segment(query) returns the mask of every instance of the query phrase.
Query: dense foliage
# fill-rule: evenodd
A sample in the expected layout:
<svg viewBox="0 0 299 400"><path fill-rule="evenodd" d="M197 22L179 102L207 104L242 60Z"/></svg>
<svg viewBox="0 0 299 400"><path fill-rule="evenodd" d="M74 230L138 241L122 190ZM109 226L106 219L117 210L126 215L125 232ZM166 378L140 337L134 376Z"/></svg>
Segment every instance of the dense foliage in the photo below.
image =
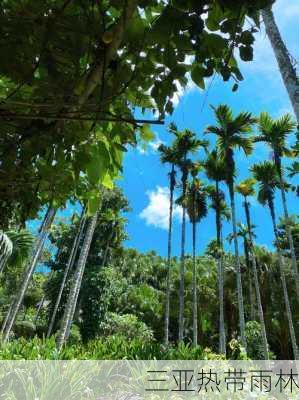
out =
<svg viewBox="0 0 299 400"><path fill-rule="evenodd" d="M46 262L48 273L37 273L26 295L23 307L14 330L14 336L25 338L6 344L1 351L1 358L44 358L152 358L201 358L212 352L217 353L219 331L217 273L217 247L212 240L204 255L196 258L198 305L198 350L191 350L192 324L192 258L187 256L185 275L185 340L187 347L173 347L178 337L177 327L179 303L177 294L179 286L179 260L173 258L171 262L170 329L170 347L163 350L163 326L167 265L166 260L154 253L140 254L136 250L123 248L125 220L117 214L122 210L127 210L128 205L120 190L116 189L113 193L108 192L104 202L106 213L102 214L97 226L89 255L69 343L59 356L55 348L53 338L48 341L38 340L26 341L36 335L41 338L46 335L49 320L66 263L70 245L74 237L79 221L77 217L73 217L70 224L60 222L53 227L50 240L60 250ZM281 312L281 302L279 294L281 290L277 256L262 247L256 247L256 251L260 284L262 288L262 299L271 352L275 357L286 359L291 357L291 349L288 340L288 327L285 314ZM226 252L224 259L225 318L227 330L228 357L241 357L238 331L238 310L234 262L234 256ZM260 347L260 326L258 320L256 300L252 295L252 280L250 266L244 254L241 259L245 306L246 332L248 343L248 355L253 358L262 358ZM2 276L2 293L7 292L5 304L2 304L2 310L6 309L10 287L7 283L19 277L18 271L7 268L7 273ZM287 274L294 318L298 321L295 288L291 281L291 270ZM68 290L66 286L57 317L54 333L58 328ZM107 242L111 228L111 214L118 224L117 235ZM42 307L37 312L38 306L44 297Z"/></svg>
<svg viewBox="0 0 299 400"><path fill-rule="evenodd" d="M141 139L146 140L153 137L148 125L135 121L135 108L157 112L160 119L173 108L172 99L180 86L185 86L190 73L194 82L203 88L205 78L219 72L226 82L232 75L237 82L243 79L235 58L238 54L245 61L252 60L255 26L248 28L245 22L248 16L254 25L259 25L258 10L268 4L270 0L207 1L188 0L167 2L154 0L69 1L35 0L18 1L2 0L0 14L0 52L5 55L0 62L0 127L1 131L0 144L0 220L4 228L12 222L24 224L27 218L36 216L41 206L51 202L56 206L61 206L70 198L83 198L88 201L91 214L95 211L99 201L97 188L100 181L109 187L121 168L122 155L127 144L135 144L140 131Z"/></svg>
<svg viewBox="0 0 299 400"><path fill-rule="evenodd" d="M152 124L164 124L164 115L172 113L174 96L191 81L205 91L205 81L216 74L233 83L232 91L236 91L243 77L236 60L252 61L254 37L260 26L260 10L272 4L272 0L174 0L170 2L158 0L73 0L2 0L0 12L0 61L0 284L1 337L0 358L46 358L55 359L182 358L297 358L299 276L298 271L299 225L297 217L289 215L287 192L299 195L299 186L292 180L298 174L299 130L289 114L275 120L265 111L258 117L246 111L235 114L228 105L212 106L215 122L206 128L207 137L200 137L189 129L179 130L173 122L168 129L173 140L159 147L161 162L169 165L169 216L167 258L163 258L154 252L143 254L125 247L127 200L115 184L121 173L123 156L130 145L153 140ZM255 244L255 212L250 207L250 199L253 195L268 211L273 230L273 252ZM251 156L258 141L271 149L273 157L251 166L247 179L238 183L238 164L236 152ZM201 256L197 251L197 231L211 210L215 218L215 235ZM180 257L173 257L172 228L174 206L182 209ZM45 215L36 237L24 229L27 220L40 214ZM76 212L67 220L58 221L57 211L70 203L75 204ZM192 226L192 255L186 254L186 232L189 220ZM290 72L282 72L287 88L293 69L286 50L284 57ZM223 237L223 219L231 224L232 232L228 238ZM236 196L243 196L242 213L236 209ZM226 252L225 239L233 244L234 253ZM278 216L277 193L282 207L282 214ZM35 269L39 261L45 272ZM215 144L212 149L208 140L212 136ZM274 18L265 23L275 25Z"/></svg>

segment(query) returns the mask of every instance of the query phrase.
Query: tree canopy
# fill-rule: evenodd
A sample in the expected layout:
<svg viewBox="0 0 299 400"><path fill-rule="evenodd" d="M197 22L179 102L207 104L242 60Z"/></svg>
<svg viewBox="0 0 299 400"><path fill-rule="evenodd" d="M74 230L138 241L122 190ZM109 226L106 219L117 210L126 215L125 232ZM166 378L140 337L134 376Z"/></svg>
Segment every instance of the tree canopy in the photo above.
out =
<svg viewBox="0 0 299 400"><path fill-rule="evenodd" d="M13 217L21 225L28 217L34 217L41 206L52 202L55 207L63 205L67 198L88 199L90 214L96 210L99 201L98 187L101 183L109 188L121 170L122 156L128 144L134 145L138 139L147 140L152 138L151 127L142 120L136 120L135 109L152 112L158 123L173 110L172 96L191 78L199 87L204 88L204 80L216 73L220 73L226 82L231 77L236 81L233 90L237 90L237 82L243 79L235 58L237 52L243 61L251 61L253 54L254 33L259 23L259 9L269 4L269 0L240 1L222 0L213 1L177 0L170 3L154 0L134 0L76 1L29 0L19 1L3 0L0 12L0 50L2 55L0 63L0 127L1 131L0 144L0 217L5 227ZM245 22L247 17L254 21L251 28Z"/></svg>

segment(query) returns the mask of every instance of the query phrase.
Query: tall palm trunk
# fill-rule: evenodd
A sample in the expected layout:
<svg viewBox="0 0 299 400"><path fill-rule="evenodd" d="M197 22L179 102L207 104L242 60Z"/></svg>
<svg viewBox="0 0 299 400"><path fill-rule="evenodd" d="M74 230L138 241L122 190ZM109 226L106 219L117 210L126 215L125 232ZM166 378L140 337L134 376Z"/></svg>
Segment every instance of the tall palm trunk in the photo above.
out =
<svg viewBox="0 0 299 400"><path fill-rule="evenodd" d="M51 336L59 306L61 301L62 294L65 287L66 282L69 272L73 267L76 257L77 252L83 235L86 218L84 215L85 213L85 208L83 208L80 219L80 222L78 230L74 240L70 255L68 261L66 268L64 272L58 295L56 301L48 329L46 338L48 338Z"/></svg>
<svg viewBox="0 0 299 400"><path fill-rule="evenodd" d="M184 283L185 277L185 245L186 223L186 207L185 202L187 186L187 180L188 178L187 171L183 171L182 183L183 187L183 207L182 224L181 247L180 271L180 276L179 299L179 342L183 341L184 335L184 301L185 281ZM186 162L186 159L183 161Z"/></svg>
<svg viewBox="0 0 299 400"><path fill-rule="evenodd" d="M50 206L43 221L38 238L35 245L33 249L32 255L23 275L20 288L9 310L9 314L5 320L5 326L2 327L3 335L3 341L6 341L9 337L12 328L28 287L32 277L35 268L42 252L46 238L47 238L48 231L52 223L55 216L56 210L51 207Z"/></svg>
<svg viewBox="0 0 299 400"><path fill-rule="evenodd" d="M224 277L223 254L223 248L221 236L221 229L222 231L221 222L221 217L220 210L216 208L216 226L217 242L217 246L219 250L219 253L217 257L218 273L218 280L219 302L219 350L220 354L226 355L226 339L224 319ZM219 190L219 183L220 182L216 181L216 190L217 202L219 202L220 195Z"/></svg>
<svg viewBox="0 0 299 400"><path fill-rule="evenodd" d="M294 358L295 360L299 360L299 355L296 338L293 322L291 309L289 299L287 288L285 275L284 268L284 264L279 243L279 236L277 227L276 222L275 212L273 200L269 198L268 203L271 215L272 222L274 234L275 235L278 258L279 265L281 277L283 292L289 328Z"/></svg>
<svg viewBox="0 0 299 400"><path fill-rule="evenodd" d="M255 302L253 289L252 280L251 268L250 261L249 252L249 248L248 243L246 238L244 238L243 247L244 245L244 251L246 266L248 277L249 294L250 302L250 320L253 321L255 320Z"/></svg>
<svg viewBox="0 0 299 400"><path fill-rule="evenodd" d="M8 260L12 253L13 247L11 240L8 237L5 233L0 231L0 274L3 270Z"/></svg>
<svg viewBox="0 0 299 400"><path fill-rule="evenodd" d="M256 258L254 252L254 248L251 227L251 222L249 204L246 198L245 199L244 204L247 226L249 234L249 244L253 270L254 284L258 309L259 318L261 326L262 339L263 345L263 351L265 360L269 360L269 349L267 336L265 322L264 315L261 298L259 280L258 278Z"/></svg>
<svg viewBox="0 0 299 400"><path fill-rule="evenodd" d="M196 260L196 223L194 219L192 222L192 242L193 250L192 248L193 264L192 284L193 298L193 346L197 346L198 338L197 323L198 319L197 312L197 281ZM195 203L193 198L193 215L195 219Z"/></svg>
<svg viewBox="0 0 299 400"><path fill-rule="evenodd" d="M105 250L102 261L101 267L104 267L106 263L108 256L109 246L111 239L112 241L113 233L113 227L115 226L113 223L112 230L112 231L107 240L107 242ZM72 310L71 312L73 316L75 316L76 308L80 309L80 299L78 302L81 285L82 284L78 285L75 297L76 297L77 301L73 303ZM65 338L65 342L67 341L70 335L72 322L71 318L68 322L66 329ZM83 273L81 277L81 282L82 282Z"/></svg>
<svg viewBox="0 0 299 400"><path fill-rule="evenodd" d="M234 193L233 180L229 184L229 190L231 206L231 211L233 231L234 243L235 255L236 269L237 285L238 305L239 317L239 321L241 340L242 346L247 350L245 331L245 324L244 309L243 294L242 285L241 270L239 252L237 234L236 218L235 205Z"/></svg>
<svg viewBox="0 0 299 400"><path fill-rule="evenodd" d="M91 244L97 221L98 215L97 212L94 216L89 219L85 235L80 254L74 274L71 285L69 294L66 305L64 310L64 314L62 320L61 326L57 340L57 347L59 351L60 351L67 338L68 329L72 323L81 285L82 280L88 255Z"/></svg>
<svg viewBox="0 0 299 400"><path fill-rule="evenodd" d="M45 301L45 297L46 298L44 294L40 302L39 303L38 307L34 320L34 321L35 326L37 322L41 311Z"/></svg>
<svg viewBox="0 0 299 400"><path fill-rule="evenodd" d="M168 345L169 341L169 325L170 303L170 296L171 264L172 242L172 230L173 208L173 203L175 183L175 169L173 164L172 169L170 175L170 191L169 214L169 219L168 238L168 242L167 265L167 272L166 291L165 314L165 320L164 335L165 345Z"/></svg>
<svg viewBox="0 0 299 400"><path fill-rule="evenodd" d="M266 30L268 36L275 54L279 67L284 83L289 95L298 123L299 123L299 82L288 51L283 41L278 28L275 21L273 13L270 6L262 10L263 19L265 24Z"/></svg>
<svg viewBox="0 0 299 400"><path fill-rule="evenodd" d="M293 274L295 282L297 296L299 299L299 276L297 266L297 262L294 243L290 226L289 221L289 217L287 205L286 196L283 179L281 165L281 161L280 157L276 154L275 155L275 163L278 171L278 175L279 177L281 194L283 207L285 220L285 224L288 241L291 253L292 266Z"/></svg>

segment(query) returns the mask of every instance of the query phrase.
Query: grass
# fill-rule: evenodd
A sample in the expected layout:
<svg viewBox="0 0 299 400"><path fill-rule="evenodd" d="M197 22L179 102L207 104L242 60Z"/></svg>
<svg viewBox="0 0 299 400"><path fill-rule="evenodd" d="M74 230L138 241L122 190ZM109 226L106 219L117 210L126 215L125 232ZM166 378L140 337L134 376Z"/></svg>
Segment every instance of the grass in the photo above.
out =
<svg viewBox="0 0 299 400"><path fill-rule="evenodd" d="M153 360L189 360L212 359L220 359L222 357L212 352L208 349L203 350L199 345L195 348L188 344L180 344L176 347L172 346L167 347L155 342L146 343L136 339L129 341L122 337L118 336L112 336L105 338L100 338L89 342L85 344L69 344L64 347L60 353L57 351L54 338L46 339L35 338L29 339L20 338L1 345L0 350L0 360L70 360L74 359L83 360Z"/></svg>

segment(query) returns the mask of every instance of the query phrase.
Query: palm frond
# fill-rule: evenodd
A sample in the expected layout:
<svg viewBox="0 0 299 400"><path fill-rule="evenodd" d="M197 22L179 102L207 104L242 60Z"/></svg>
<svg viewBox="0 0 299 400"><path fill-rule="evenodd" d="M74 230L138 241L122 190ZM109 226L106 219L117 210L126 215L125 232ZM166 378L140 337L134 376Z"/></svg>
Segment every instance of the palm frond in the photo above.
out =
<svg viewBox="0 0 299 400"><path fill-rule="evenodd" d="M248 178L236 185L236 192L240 193L241 195L245 197L250 196L254 196L255 194L255 189L254 187L256 183L256 180L253 178Z"/></svg>
<svg viewBox="0 0 299 400"><path fill-rule="evenodd" d="M251 169L254 177L257 181L259 185L258 200L261 204L265 204L271 200L273 201L274 197L275 188L279 187L279 179L276 168L273 162L265 161L259 164L254 164Z"/></svg>
<svg viewBox="0 0 299 400"><path fill-rule="evenodd" d="M34 242L34 238L32 234L28 231L24 229L19 231L11 230L7 232L7 235L10 239L13 245L13 249L11 257L9 259L9 265L16 266L21 266L24 262L29 256Z"/></svg>

